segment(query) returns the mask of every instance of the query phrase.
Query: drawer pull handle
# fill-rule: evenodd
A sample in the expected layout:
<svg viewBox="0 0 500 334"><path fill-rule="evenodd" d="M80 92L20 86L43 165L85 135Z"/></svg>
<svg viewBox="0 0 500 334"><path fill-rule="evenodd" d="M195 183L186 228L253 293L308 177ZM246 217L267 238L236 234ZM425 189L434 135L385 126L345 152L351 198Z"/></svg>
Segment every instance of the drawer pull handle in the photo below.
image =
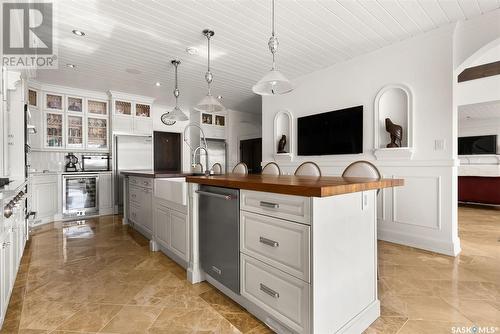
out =
<svg viewBox="0 0 500 334"><path fill-rule="evenodd" d="M262 243L269 246L274 247L279 247L279 242L269 239L266 238L261 236L259 239L260 243Z"/></svg>
<svg viewBox="0 0 500 334"><path fill-rule="evenodd" d="M279 298L279 293L270 288L265 285L261 283L260 284L260 290L274 298Z"/></svg>
<svg viewBox="0 0 500 334"><path fill-rule="evenodd" d="M136 194L132 194L131 198L132 197L135 198L136 196Z"/></svg>
<svg viewBox="0 0 500 334"><path fill-rule="evenodd" d="M219 275L223 274L222 273L222 271L218 268L214 266L211 267L212 271L213 271Z"/></svg>
<svg viewBox="0 0 500 334"><path fill-rule="evenodd" d="M279 208L279 204L270 202L262 201L260 201L260 206L268 208L278 209Z"/></svg>

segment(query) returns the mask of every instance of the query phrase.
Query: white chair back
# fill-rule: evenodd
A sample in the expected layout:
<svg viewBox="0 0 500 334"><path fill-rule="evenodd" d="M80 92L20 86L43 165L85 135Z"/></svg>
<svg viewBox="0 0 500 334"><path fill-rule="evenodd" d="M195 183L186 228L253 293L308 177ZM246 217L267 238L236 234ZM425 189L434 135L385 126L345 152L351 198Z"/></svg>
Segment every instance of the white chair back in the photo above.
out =
<svg viewBox="0 0 500 334"><path fill-rule="evenodd" d="M352 163L346 167L342 175L344 177L358 177L367 178L380 179L381 175L379 171L376 166L369 162L361 160L362 161L357 161Z"/></svg>
<svg viewBox="0 0 500 334"><path fill-rule="evenodd" d="M309 161L303 163L296 169L294 174L297 176L315 176L320 177L321 175L321 170L317 164L313 162Z"/></svg>
<svg viewBox="0 0 500 334"><path fill-rule="evenodd" d="M247 165L243 162L240 162L233 168L232 173L239 174L244 174L244 175L248 174L248 169Z"/></svg>
<svg viewBox="0 0 500 334"><path fill-rule="evenodd" d="M203 173L203 165L200 163L196 163L198 164L195 164L192 168L193 173Z"/></svg>
<svg viewBox="0 0 500 334"><path fill-rule="evenodd" d="M269 163L265 165L265 166L262 170L262 175L274 175L278 176L281 175L281 171L278 165L274 162L269 162Z"/></svg>
<svg viewBox="0 0 500 334"><path fill-rule="evenodd" d="M220 163L215 163L212 167L212 169L213 173L218 175L222 174L222 167Z"/></svg>

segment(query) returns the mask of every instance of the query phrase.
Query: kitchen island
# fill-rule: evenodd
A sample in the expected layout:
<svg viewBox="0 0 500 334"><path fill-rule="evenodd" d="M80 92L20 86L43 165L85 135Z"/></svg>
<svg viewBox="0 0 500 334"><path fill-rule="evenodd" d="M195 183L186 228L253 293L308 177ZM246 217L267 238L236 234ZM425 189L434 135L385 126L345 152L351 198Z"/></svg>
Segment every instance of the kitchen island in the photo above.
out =
<svg viewBox="0 0 500 334"><path fill-rule="evenodd" d="M227 174L218 176L187 176L189 197L190 253L188 268L188 280L194 283L206 280L237 302L277 332L286 333L361 333L380 316L380 305L377 294L377 267L376 198L378 189L404 185L404 181L400 179L385 179L379 180L358 178L245 175ZM236 242L235 261L228 264L228 246ZM239 285L225 283L234 279L235 266ZM218 233L213 233L207 224L217 225ZM225 226L217 223L221 220L226 220ZM211 253L209 258L201 250ZM230 202L234 204L230 207L226 204Z"/></svg>

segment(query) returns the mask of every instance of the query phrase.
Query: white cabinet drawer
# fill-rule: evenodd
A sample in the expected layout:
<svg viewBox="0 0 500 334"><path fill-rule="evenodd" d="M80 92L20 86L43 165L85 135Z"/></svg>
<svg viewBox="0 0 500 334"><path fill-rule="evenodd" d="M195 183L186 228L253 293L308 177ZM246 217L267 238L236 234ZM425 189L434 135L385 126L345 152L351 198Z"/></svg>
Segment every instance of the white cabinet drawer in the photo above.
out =
<svg viewBox="0 0 500 334"><path fill-rule="evenodd" d="M299 333L309 333L310 285L298 279L269 266L258 260L248 256L241 254L241 295L248 299L266 311L284 324L288 326Z"/></svg>
<svg viewBox="0 0 500 334"><path fill-rule="evenodd" d="M129 201L132 202L139 204L141 201L142 196L144 196L144 189L136 186L131 186L133 185L129 186Z"/></svg>
<svg viewBox="0 0 500 334"><path fill-rule="evenodd" d="M141 210L139 206L134 204L131 204L129 209L130 213L129 214L129 218L132 222L137 223L141 222L140 221Z"/></svg>
<svg viewBox="0 0 500 334"><path fill-rule="evenodd" d="M298 196L243 190L240 193L241 200L240 205L241 209L244 210L298 222L306 224L310 224L311 216L311 209L310 198Z"/></svg>
<svg viewBox="0 0 500 334"><path fill-rule="evenodd" d="M310 282L310 227L306 225L291 222L249 212L241 211L240 220L240 246L241 252L256 258L307 282Z"/></svg>
<svg viewBox="0 0 500 334"><path fill-rule="evenodd" d="M152 178L138 177L132 176L134 177L129 177L129 184L132 185L147 188L152 189L153 187L153 180Z"/></svg>

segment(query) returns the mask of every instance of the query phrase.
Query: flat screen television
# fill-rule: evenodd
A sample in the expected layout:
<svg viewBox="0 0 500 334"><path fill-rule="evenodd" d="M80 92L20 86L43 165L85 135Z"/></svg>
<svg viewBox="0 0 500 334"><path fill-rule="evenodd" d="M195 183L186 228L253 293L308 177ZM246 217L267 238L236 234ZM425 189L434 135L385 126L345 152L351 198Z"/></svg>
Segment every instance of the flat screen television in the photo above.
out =
<svg viewBox="0 0 500 334"><path fill-rule="evenodd" d="M298 118L297 123L298 135L298 155L302 156L325 155L358 154L363 152L363 106L357 106L344 109L313 115Z"/></svg>
<svg viewBox="0 0 500 334"><path fill-rule="evenodd" d="M458 155L468 155L491 154L497 154L497 135L486 135L482 136L458 137Z"/></svg>

